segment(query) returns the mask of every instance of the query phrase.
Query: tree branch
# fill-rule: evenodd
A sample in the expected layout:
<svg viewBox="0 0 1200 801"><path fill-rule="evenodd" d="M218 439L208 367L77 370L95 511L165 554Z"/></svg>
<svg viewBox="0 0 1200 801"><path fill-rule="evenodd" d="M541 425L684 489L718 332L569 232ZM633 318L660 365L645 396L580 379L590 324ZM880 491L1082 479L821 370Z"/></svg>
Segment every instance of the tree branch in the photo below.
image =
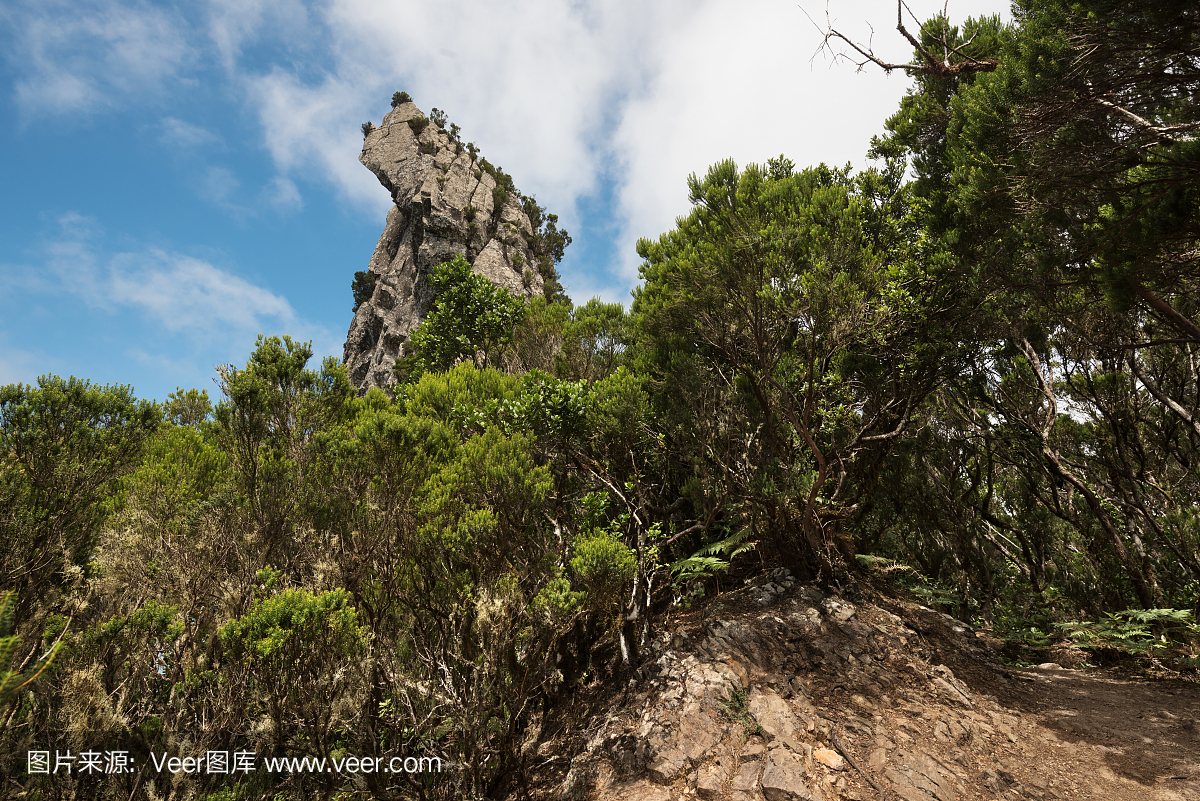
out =
<svg viewBox="0 0 1200 801"><path fill-rule="evenodd" d="M834 27L826 9L827 25L823 30L802 7L803 12L823 36L822 43L814 55L828 50L833 61L844 59L854 62L859 72L869 64L874 64L889 73L893 70L902 70L911 75L927 75L940 78L953 78L964 74L994 71L1000 62L994 59L978 59L962 51L973 42L978 31L961 45L950 44L949 27L945 25L939 34L932 33L919 23L922 33L930 35L942 46L945 57L940 60L921 44L920 40L910 33L903 22L903 12L908 11L909 15L916 18L903 0L897 0L897 30L909 43L921 57L924 63L899 63L886 61L874 54L871 44L860 45ZM831 45L831 40L840 40L862 58L857 59ZM950 53L957 56L962 60L951 62Z"/></svg>

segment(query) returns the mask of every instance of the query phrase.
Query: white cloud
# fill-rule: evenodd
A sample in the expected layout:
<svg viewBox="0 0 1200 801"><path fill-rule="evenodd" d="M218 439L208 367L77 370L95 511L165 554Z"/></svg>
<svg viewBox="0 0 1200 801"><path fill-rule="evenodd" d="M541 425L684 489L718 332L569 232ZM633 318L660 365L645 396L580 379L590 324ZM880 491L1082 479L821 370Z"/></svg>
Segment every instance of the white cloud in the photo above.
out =
<svg viewBox="0 0 1200 801"><path fill-rule="evenodd" d="M786 153L800 168L820 162L843 164L850 159L862 166L869 136L881 130L883 120L907 82L875 73L855 75L853 69L814 72L809 63L815 48L811 25L798 8L767 0L742 0L736 3L710 3L662 36L655 47L660 59L651 81L624 105L611 145L624 170L617 211L621 222L619 275L629 285L636 279L637 257L632 245L640 235L654 237L672 227L677 216L688 212L686 178L693 172L702 176L711 164L732 157L741 165Z"/></svg>
<svg viewBox="0 0 1200 801"><path fill-rule="evenodd" d="M366 112L357 111L363 104L363 91L350 80L329 76L318 86L306 86L295 76L278 68L265 75L247 79L247 88L251 104L257 108L262 126L266 134L264 142L278 168L285 173L294 169L315 170L356 204L383 211L391 204L388 196L375 177L357 162L362 145L362 137L358 123L350 122Z"/></svg>
<svg viewBox="0 0 1200 801"><path fill-rule="evenodd" d="M276 37L294 41L297 37L304 37L311 20L303 3L298 0L210 0L208 20L209 35L218 52L221 63L228 69L233 69L245 45L258 41L264 30L268 30Z"/></svg>
<svg viewBox="0 0 1200 801"><path fill-rule="evenodd" d="M407 89L424 111L442 107L493 163L502 164L524 191L533 193L572 230L580 224L578 204L609 181L615 183L615 261L604 271L565 276L571 288L623 299L636 279L635 239L669 230L677 216L687 212L686 177L730 156L742 164L785 153L802 167L819 162L862 164L870 135L878 132L909 82L905 77L812 59L821 37L799 7L783 0L668 0L651 4L629 0L563 3L558 0L492 2L380 3L375 0L329 0L322 20L331 38L318 76L281 64L247 81L248 97L259 113L265 144L281 172L313 167L351 201L382 211L391 202L372 176L355 162L362 146L358 126L368 116L377 122L392 91ZM907 57L908 45L889 28L896 9L892 0L864 0L832 7L833 21L853 36L870 37L869 22L888 33L873 44L899 61ZM941 4L920 0L913 7L922 18L941 10ZM1004 10L1004 0L981 0L975 10Z"/></svg>
<svg viewBox="0 0 1200 801"><path fill-rule="evenodd" d="M232 171L224 167L210 165L196 177L194 184L197 193L200 198L220 208L241 222L258 217L267 212L282 216L287 216L302 211L304 204L301 193L293 181L283 176L276 176L265 184L259 191L252 206L237 202L242 183Z"/></svg>
<svg viewBox="0 0 1200 801"><path fill-rule="evenodd" d="M0 263L0 384L33 380L39 372L84 375L103 381L133 382L142 391L161 398L175 385L207 385L214 365L243 361L257 335L291 335L300 341L312 341L317 358L342 353L341 338L322 324L300 316L287 298L262 282L193 255L127 240L118 247L107 245L105 234L93 220L74 213L61 216L58 228L30 246L28 259L22 264ZM25 333L37 330L36 345Z"/></svg>
<svg viewBox="0 0 1200 801"><path fill-rule="evenodd" d="M74 213L60 217L61 234L43 243L40 249L45 255L45 272L57 280L25 285L42 292L65 291L115 315L135 311L166 332L213 341L234 341L240 343L260 332L288 332L326 337L324 329L300 319L285 297L203 260L161 248L144 247L112 253L104 250L100 232L94 222Z"/></svg>
<svg viewBox="0 0 1200 801"><path fill-rule="evenodd" d="M116 254L109 260L106 273L101 280L108 299L112 304L137 308L168 331L177 332L187 330L211 335L226 330L247 332L278 324L286 328L296 324L296 314L286 299L248 281L217 268L205 261L156 249Z"/></svg>
<svg viewBox="0 0 1200 801"><path fill-rule="evenodd" d="M393 91L407 89L422 109L443 108L493 163L503 165L520 187L561 216L563 228L579 232L583 201L611 216L606 225L588 221L589 231L610 230L614 258L565 277L573 294L594 292L622 299L636 278L635 238L660 234L687 211L685 177L729 156L744 164L784 153L802 167L819 161L860 164L870 136L878 131L908 84L906 77L811 60L821 37L794 0L494 0L382 3L377 0L328 0L307 6L300 0L208 0L201 27L187 28L179 14L136 0L17 0L0 10L0 21L7 29L19 105L29 115L109 106L196 80L212 80L205 64L221 64L219 90L244 101L260 122L262 142L279 176L239 205L237 176L224 167L209 167L196 181L200 196L242 219L267 210L286 215L304 208L293 175L327 181L353 207L370 209L381 216L391 201L374 176L357 164L363 120L379 120ZM873 44L890 59L905 60L909 47L891 28L896 8L892 0L831 3L833 22L862 41L871 36L868 20L880 31ZM186 146L236 138L171 116L162 120L163 140ZM1004 11L1006 0L973 0L973 12ZM941 2L914 0L913 8L922 19L941 10ZM610 208L595 198L612 189ZM823 22L820 6L807 10Z"/></svg>
<svg viewBox="0 0 1200 801"><path fill-rule="evenodd" d="M161 128L160 141L169 146L188 148L192 148L211 143L219 142L220 138L213 132L203 127L172 117L165 117L160 121Z"/></svg>
<svg viewBox="0 0 1200 801"><path fill-rule="evenodd" d="M281 176L276 176L263 189L260 193L260 204L272 208L281 216L298 212L303 209L303 199L295 183L289 179Z"/></svg>
<svg viewBox="0 0 1200 801"><path fill-rule="evenodd" d="M220 206L228 208L232 205L231 200L233 195L240 186L240 182L230 169L217 166L209 166L198 180L198 192L201 198Z"/></svg>
<svg viewBox="0 0 1200 801"><path fill-rule="evenodd" d="M195 55L187 41L185 25L178 15L143 2L42 0L18 2L0 9L0 20L8 31L6 48L12 69L18 76L15 81L16 103L27 118L71 112L89 112L115 104L116 100L159 92Z"/></svg>
<svg viewBox="0 0 1200 801"><path fill-rule="evenodd" d="M452 2L395 5L363 0L334 0L327 19L334 36L338 75L351 76L366 72L374 79L356 83L375 93L367 108L380 115L392 88L409 90L423 110L438 105L463 127L464 135L480 144L491 161L503 164L523 186L536 186L547 201L566 206L580 194L591 191L603 169L604 129L625 93L645 79L658 31L675 27L695 3L678 1L650 3L620 0L602 3L565 3L555 0L486 3Z"/></svg>

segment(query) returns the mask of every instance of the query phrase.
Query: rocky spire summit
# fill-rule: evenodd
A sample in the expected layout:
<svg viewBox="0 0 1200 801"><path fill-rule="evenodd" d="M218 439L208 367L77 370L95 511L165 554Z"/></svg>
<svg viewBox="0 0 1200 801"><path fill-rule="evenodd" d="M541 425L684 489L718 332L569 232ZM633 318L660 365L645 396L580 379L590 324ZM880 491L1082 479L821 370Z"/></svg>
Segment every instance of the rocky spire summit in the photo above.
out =
<svg viewBox="0 0 1200 801"><path fill-rule="evenodd" d="M435 293L428 276L433 267L458 255L465 256L474 271L514 293L533 296L542 292L549 296L560 291L554 266L570 238L556 228L557 216L546 214L536 201L517 192L509 176L480 156L473 144L462 144L457 125L447 125L445 114L435 109L427 118L404 93L396 93L391 110L378 128L364 123L365 140L359 161L374 173L391 194L394 203L366 271L355 274L355 315L344 346L344 360L353 383L362 391L396 384L393 367L412 331L431 309Z"/></svg>

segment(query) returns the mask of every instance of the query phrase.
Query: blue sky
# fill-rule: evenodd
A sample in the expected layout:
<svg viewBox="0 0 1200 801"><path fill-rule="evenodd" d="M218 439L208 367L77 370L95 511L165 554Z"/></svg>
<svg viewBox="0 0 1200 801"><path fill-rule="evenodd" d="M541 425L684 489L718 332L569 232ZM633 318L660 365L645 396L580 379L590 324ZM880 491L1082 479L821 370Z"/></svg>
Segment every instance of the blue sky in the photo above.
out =
<svg viewBox="0 0 1200 801"><path fill-rule="evenodd" d="M742 164L784 154L801 166L822 162L863 166L863 153L907 86L907 78L813 57L822 37L794 0L386 2L379 0L204 0L178 4L123 0L5 0L0 10L0 383L31 382L46 372L132 385L139 396L161 399L178 386L213 389L214 365L244 362L260 332L312 340L317 354L338 356L351 318L350 280L368 261L389 204L387 194L357 161L363 120L381 121L393 91L407 90L421 109L442 108L487 157L559 217L575 239L559 269L571 298L626 301L637 279L636 238L664 233L686 209L686 177L730 156ZM894 3L830 1L828 13L838 26L873 42L882 56L903 61L908 48L894 31ZM951 5L952 18L1006 11L1005 2L974 0ZM804 2L805 10L824 25L827 7ZM915 2L913 12L926 17L942 4Z"/></svg>

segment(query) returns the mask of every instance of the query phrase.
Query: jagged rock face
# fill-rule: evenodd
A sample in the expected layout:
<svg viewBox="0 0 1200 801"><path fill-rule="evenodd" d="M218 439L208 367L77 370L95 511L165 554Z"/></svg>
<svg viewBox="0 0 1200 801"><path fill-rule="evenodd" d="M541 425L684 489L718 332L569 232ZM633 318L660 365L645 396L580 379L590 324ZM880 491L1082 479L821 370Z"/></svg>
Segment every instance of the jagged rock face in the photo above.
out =
<svg viewBox="0 0 1200 801"><path fill-rule="evenodd" d="M418 135L408 121L425 118L412 102L399 105L384 117L381 126L366 135L360 160L390 192L394 204L387 214L386 224L367 268L377 278L372 296L358 307L343 350L351 381L363 392L372 387L390 387L396 383L393 367L412 331L432 307L434 292L428 280L432 267L463 254L476 272L518 294L533 295L541 291L542 279L530 266L536 263L529 241L534 231L517 198L510 193L498 210L492 194L497 184L463 145L452 141L448 133L430 121Z"/></svg>

